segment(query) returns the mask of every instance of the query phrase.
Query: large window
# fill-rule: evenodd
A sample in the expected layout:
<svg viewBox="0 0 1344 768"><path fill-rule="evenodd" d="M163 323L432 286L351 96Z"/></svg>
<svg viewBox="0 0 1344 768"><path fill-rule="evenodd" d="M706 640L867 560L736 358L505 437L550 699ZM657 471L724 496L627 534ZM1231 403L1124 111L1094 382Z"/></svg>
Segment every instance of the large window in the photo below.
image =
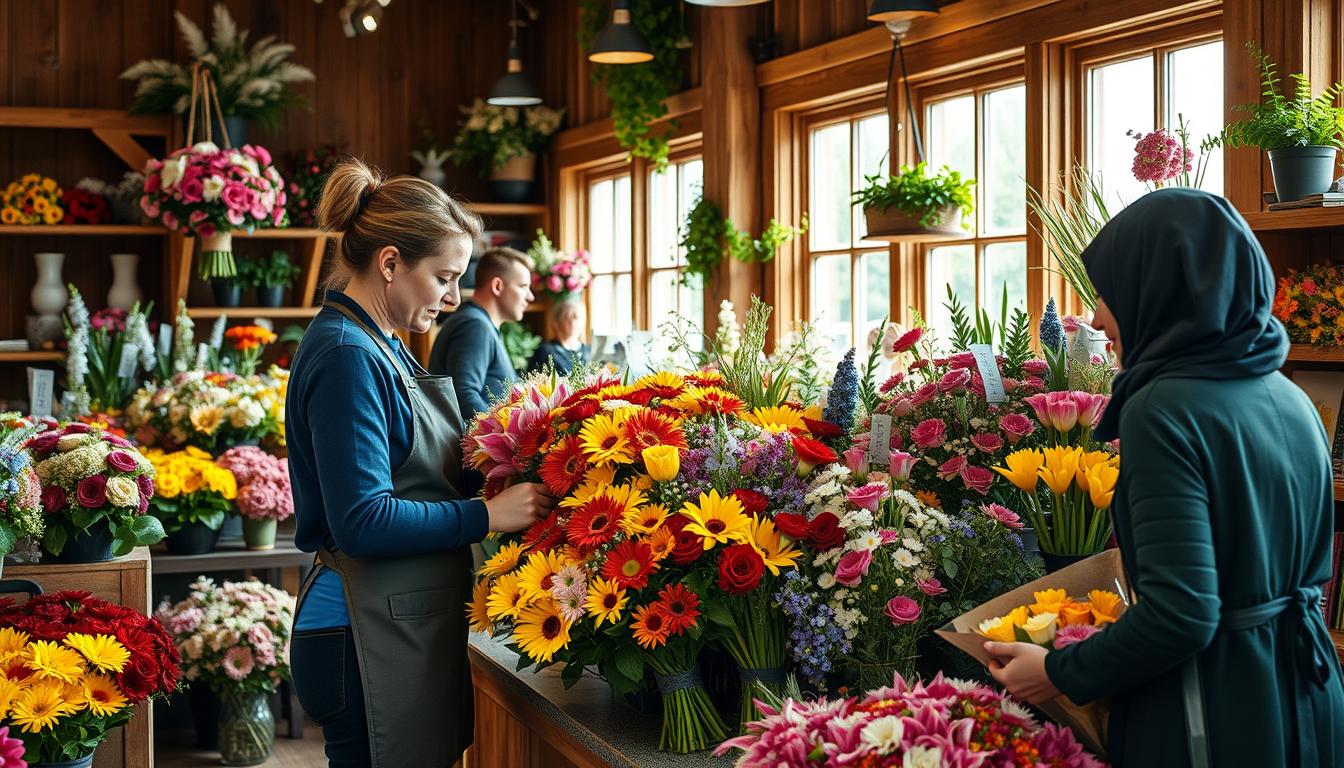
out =
<svg viewBox="0 0 1344 768"><path fill-rule="evenodd" d="M1119 208L1149 191L1149 186L1135 179L1131 170L1135 155L1135 140L1127 132L1149 132L1160 126L1175 131L1183 119L1198 163L1200 141L1208 134L1216 133L1223 126L1223 41L1203 39L1172 46L1126 51L1095 61L1084 60L1086 94L1085 137L1086 164L1100 174L1110 205ZM1213 150L1206 158L1207 168L1202 189L1218 194L1224 192L1222 150Z"/></svg>
<svg viewBox="0 0 1344 768"><path fill-rule="evenodd" d="M923 246L927 274L925 320L944 340L950 336L951 322L947 308L949 287L969 312L981 306L998 318L1006 287L1009 310L1026 307L1027 290L1025 178L1026 166L1025 86L996 84L971 88L955 95L924 95L926 156L932 169L947 166L974 180L975 216L968 223L972 237L950 243Z"/></svg>
<svg viewBox="0 0 1344 768"><path fill-rule="evenodd" d="M690 211L700 198L703 185L703 162L699 157L672 163L662 174L651 169L648 173L648 263L649 329L656 332L661 324L674 314L690 320L697 328L703 324L704 286L697 283L689 286L681 284L681 272L686 263L684 250L680 244L684 222ZM701 340L697 334L692 339Z"/></svg>
<svg viewBox="0 0 1344 768"><path fill-rule="evenodd" d="M633 297L633 279L631 178L629 174L590 181L588 188L587 211L587 247L590 251L593 279L588 292L590 324L595 335L626 335L634 328Z"/></svg>
<svg viewBox="0 0 1344 768"><path fill-rule="evenodd" d="M890 314L890 249L886 242L864 240L865 228L861 208L850 205L852 193L864 186L864 176L887 171L889 136L887 115L880 113L817 122L809 128L808 210L811 227L807 236L807 264L810 271L810 316L816 330L831 340L835 349L845 349L866 338L867 333Z"/></svg>

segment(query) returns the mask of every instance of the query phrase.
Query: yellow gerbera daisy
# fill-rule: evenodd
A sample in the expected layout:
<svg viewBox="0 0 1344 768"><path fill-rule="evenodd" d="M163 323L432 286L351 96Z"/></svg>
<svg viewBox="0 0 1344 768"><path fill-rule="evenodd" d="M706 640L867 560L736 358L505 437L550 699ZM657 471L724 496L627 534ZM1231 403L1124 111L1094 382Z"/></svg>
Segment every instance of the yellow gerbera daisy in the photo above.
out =
<svg viewBox="0 0 1344 768"><path fill-rule="evenodd" d="M103 634L93 635L72 632L63 639L64 645L79 652L94 667L105 672L122 672L130 658L130 652L112 636Z"/></svg>
<svg viewBox="0 0 1344 768"><path fill-rule="evenodd" d="M496 553L486 560L479 571L480 575L490 577L499 576L512 571L517 567L523 554L523 545L519 543L510 543L502 545Z"/></svg>
<svg viewBox="0 0 1344 768"><path fill-rule="evenodd" d="M779 575L782 568L791 568L802 554L792 541L786 543L773 521L767 518L750 517L750 534L748 540L752 546L761 556L772 575Z"/></svg>
<svg viewBox="0 0 1344 768"><path fill-rule="evenodd" d="M57 680L63 682L76 682L84 672L84 661L82 656L77 652L51 641L35 641L27 646L26 665L37 678Z"/></svg>
<svg viewBox="0 0 1344 768"><path fill-rule="evenodd" d="M551 662L555 653L566 646L570 639L570 624L561 613L558 604L552 599L548 597L525 608L515 624L514 635L521 650L536 661L542 663Z"/></svg>
<svg viewBox="0 0 1344 768"><path fill-rule="evenodd" d="M101 675L91 674L86 677L83 683L84 690L85 704L92 713L99 716L108 716L116 713L128 706L128 701L113 681Z"/></svg>
<svg viewBox="0 0 1344 768"><path fill-rule="evenodd" d="M698 504L687 501L680 513L692 521L684 529L703 537L704 550L712 549L715 545L745 540L749 534L750 519L745 513L741 502L734 496L720 497L717 490L711 490L709 494L701 494Z"/></svg>
<svg viewBox="0 0 1344 768"><path fill-rule="evenodd" d="M522 592L519 585L519 577L515 574L505 574L493 582L487 604L487 616L492 619L516 618L520 611L531 601Z"/></svg>
<svg viewBox="0 0 1344 768"><path fill-rule="evenodd" d="M648 504L646 505L628 510L621 523L622 530L628 534L633 535L639 533L650 533L659 528L667 518L669 511L665 505L659 504Z"/></svg>
<svg viewBox="0 0 1344 768"><path fill-rule="evenodd" d="M7 717L19 695L24 689L23 685L20 681L0 678L0 719Z"/></svg>
<svg viewBox="0 0 1344 768"><path fill-rule="evenodd" d="M614 484L616 468L612 463L601 467L590 468L587 472L581 485L568 496L560 500L559 507L576 507L581 506L587 502L601 490Z"/></svg>
<svg viewBox="0 0 1344 768"><path fill-rule="evenodd" d="M615 623L619 621L628 601L625 590L618 585L614 580L607 580L600 577L594 577L589 583L588 591L585 606L589 614L595 617L595 627L600 628L604 621Z"/></svg>
<svg viewBox="0 0 1344 768"><path fill-rule="evenodd" d="M60 682L49 682L32 686L21 692L14 703L10 715L10 722L21 727L24 733L37 733L55 726L59 719L73 711L63 694L63 686Z"/></svg>
<svg viewBox="0 0 1344 768"><path fill-rule="evenodd" d="M493 621L489 615L488 602L491 591L491 585L487 580L481 580L474 586L472 599L468 604L469 625L471 630L493 634Z"/></svg>
<svg viewBox="0 0 1344 768"><path fill-rule="evenodd" d="M549 594L553 576L568 563L557 552L537 552L529 555L525 563L518 572L518 586L522 593L531 601Z"/></svg>
<svg viewBox="0 0 1344 768"><path fill-rule="evenodd" d="M615 463L624 464L633 463L633 456L630 444L616 419L606 414L598 414L589 419L579 434L581 446L591 464L601 466Z"/></svg>
<svg viewBox="0 0 1344 768"><path fill-rule="evenodd" d="M10 653L24 651L30 636L26 632L10 627L0 627L0 655Z"/></svg>
<svg viewBox="0 0 1344 768"><path fill-rule="evenodd" d="M766 407L755 409L743 416L744 420L756 425L770 432L779 433L797 430L802 431L807 429L800 411L787 407Z"/></svg>

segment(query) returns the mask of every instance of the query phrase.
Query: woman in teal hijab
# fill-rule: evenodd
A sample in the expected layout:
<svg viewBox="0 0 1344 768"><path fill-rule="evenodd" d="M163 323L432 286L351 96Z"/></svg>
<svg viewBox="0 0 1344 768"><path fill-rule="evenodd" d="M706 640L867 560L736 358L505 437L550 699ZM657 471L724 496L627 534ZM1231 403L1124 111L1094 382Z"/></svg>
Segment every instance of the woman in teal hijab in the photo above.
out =
<svg viewBox="0 0 1344 768"><path fill-rule="evenodd" d="M1225 198L1179 187L1146 194L1107 224L1082 256L1100 299L1094 324L1110 338L1123 367L1096 435L1105 441L1119 436L1124 461L1112 513L1125 568L1138 599L1115 624L1087 641L1050 653L1026 643L987 643L993 676L1009 690L1031 702L1043 702L1062 692L1079 704L1110 697L1109 757L1118 766L1344 766L1344 696L1340 666L1320 610L1321 588L1329 581L1334 507L1329 451L1321 419L1304 393L1279 372L1289 348L1285 330L1271 312L1275 284L1267 259L1245 222Z"/></svg>

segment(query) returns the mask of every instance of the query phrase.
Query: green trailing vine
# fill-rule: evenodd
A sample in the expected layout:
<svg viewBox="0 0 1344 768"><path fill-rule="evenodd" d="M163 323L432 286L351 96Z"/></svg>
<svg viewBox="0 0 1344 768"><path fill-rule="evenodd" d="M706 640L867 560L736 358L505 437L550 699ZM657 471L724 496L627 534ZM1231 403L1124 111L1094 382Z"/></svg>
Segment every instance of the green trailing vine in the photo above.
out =
<svg viewBox="0 0 1344 768"><path fill-rule="evenodd" d="M682 271L681 280L684 285L692 285L694 280L707 281L726 253L742 263L766 263L772 260L780 247L807 231L808 221L805 214L798 228L784 225L772 218L760 236L754 239L748 232L737 229L716 204L701 197L688 214L683 227L683 234L680 244L685 254L686 265Z"/></svg>
<svg viewBox="0 0 1344 768"><path fill-rule="evenodd" d="M653 133L652 124L667 114L665 100L682 84L683 74L677 42L684 32L679 4L676 0L630 0L633 25L650 43L654 57L652 61L639 64L595 64L592 73L594 83L604 86L610 100L615 138L632 156L647 159L660 171L666 167L669 153L668 137L677 124L672 120L663 132ZM583 0L579 41L585 51L590 48L597 34L610 18L610 3L606 0Z"/></svg>

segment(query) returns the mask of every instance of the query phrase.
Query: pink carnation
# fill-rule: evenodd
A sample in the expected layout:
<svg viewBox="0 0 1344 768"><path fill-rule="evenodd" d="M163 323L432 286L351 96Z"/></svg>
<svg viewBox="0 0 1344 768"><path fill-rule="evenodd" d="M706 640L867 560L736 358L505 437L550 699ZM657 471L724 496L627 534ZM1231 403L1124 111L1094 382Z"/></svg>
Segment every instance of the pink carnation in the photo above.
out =
<svg viewBox="0 0 1344 768"><path fill-rule="evenodd" d="M1001 505L994 503L981 506L982 511L988 516L1005 526L1014 529L1020 529L1024 527L1019 516L1011 510Z"/></svg>
<svg viewBox="0 0 1344 768"><path fill-rule="evenodd" d="M1099 627L1089 624L1074 624L1060 627L1057 632L1052 645L1057 650L1086 640L1100 631Z"/></svg>

